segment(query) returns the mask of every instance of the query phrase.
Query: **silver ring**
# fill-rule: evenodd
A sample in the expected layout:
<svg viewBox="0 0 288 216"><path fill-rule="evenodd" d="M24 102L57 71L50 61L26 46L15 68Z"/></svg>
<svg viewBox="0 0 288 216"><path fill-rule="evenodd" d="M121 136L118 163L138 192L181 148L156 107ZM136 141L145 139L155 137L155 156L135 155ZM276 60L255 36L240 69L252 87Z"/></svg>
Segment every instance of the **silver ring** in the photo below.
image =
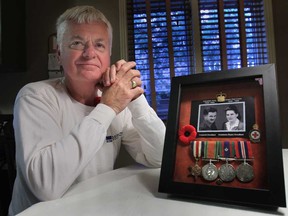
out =
<svg viewBox="0 0 288 216"><path fill-rule="evenodd" d="M131 81L131 88L133 89L137 87L137 85L136 81L132 80Z"/></svg>

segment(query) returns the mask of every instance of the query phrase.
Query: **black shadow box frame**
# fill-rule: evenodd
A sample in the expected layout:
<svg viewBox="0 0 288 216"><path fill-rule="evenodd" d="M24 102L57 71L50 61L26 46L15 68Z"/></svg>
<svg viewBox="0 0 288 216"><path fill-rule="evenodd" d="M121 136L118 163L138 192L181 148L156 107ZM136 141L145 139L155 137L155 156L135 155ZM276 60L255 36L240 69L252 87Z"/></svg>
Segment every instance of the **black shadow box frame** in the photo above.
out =
<svg viewBox="0 0 288 216"><path fill-rule="evenodd" d="M165 193L176 196L181 196L196 200L214 201L218 202L263 207L286 207L281 138L280 121L277 90L277 84L274 64L268 64L266 65L214 72L197 74L179 77L173 77L171 85L171 91L166 133L162 164L159 185L159 192ZM217 139L221 141L226 140L230 141L237 140L251 141L251 137L248 135L252 128L251 124L256 124L260 132L260 139L252 142L253 154L253 160L247 162L252 165L254 172L254 178L249 182L242 182L236 179L228 182L211 181L206 181L201 175L197 176L189 176L189 168L197 163L194 161L190 143L183 145L179 139L178 131L184 126L192 124L196 129L199 122L195 116L199 116L200 110L197 114L199 104L209 104L218 105L224 102L232 103L241 101L243 99L252 98L252 103L250 101L243 112L247 116L245 132L239 133L226 133L220 130L219 133L197 133L196 140L206 140ZM224 101L218 102L216 95L222 94L226 96ZM240 165L242 161L232 161L231 164L235 167ZM199 164L203 167L208 162L203 159ZM218 161L214 162L218 167L224 162ZM192 106L196 103L196 109Z"/></svg>

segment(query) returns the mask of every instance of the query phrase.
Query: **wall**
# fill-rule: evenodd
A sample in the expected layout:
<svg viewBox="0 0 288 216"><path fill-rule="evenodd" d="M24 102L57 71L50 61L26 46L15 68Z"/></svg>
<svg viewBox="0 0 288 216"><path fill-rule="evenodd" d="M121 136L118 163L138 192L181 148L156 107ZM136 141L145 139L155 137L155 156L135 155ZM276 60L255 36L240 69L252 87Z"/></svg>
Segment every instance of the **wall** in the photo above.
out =
<svg viewBox="0 0 288 216"><path fill-rule="evenodd" d="M288 39L287 41L288 35L288 22L287 24L288 16L288 1L277 0L273 0L273 14L275 38L276 56L276 62L277 72L278 86L280 102L280 114L282 122L282 143L283 147L288 148L288 99L287 101L288 95Z"/></svg>

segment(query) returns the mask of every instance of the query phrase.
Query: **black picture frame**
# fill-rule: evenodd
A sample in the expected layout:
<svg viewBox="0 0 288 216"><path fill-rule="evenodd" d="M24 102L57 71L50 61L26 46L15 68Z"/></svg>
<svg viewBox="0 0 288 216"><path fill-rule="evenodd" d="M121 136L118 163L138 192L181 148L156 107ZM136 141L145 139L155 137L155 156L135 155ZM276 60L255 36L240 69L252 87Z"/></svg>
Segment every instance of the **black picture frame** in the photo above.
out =
<svg viewBox="0 0 288 216"><path fill-rule="evenodd" d="M183 196L193 200L203 200L231 204L264 207L286 207L286 203L282 153L280 119L276 77L274 64L268 64L259 66L227 70L219 72L215 72L195 74L187 76L173 77L171 83L171 90L169 107L163 157L158 190L161 193L166 193L173 196ZM178 133L182 126L190 123L192 113L191 108L184 110L185 106L191 106L191 100L200 100L206 101L214 98L208 95L214 95L219 92L232 95L232 98L251 96L255 97L255 122L260 122L261 140L253 141L254 154L253 161L250 162L254 170L255 178L250 182L241 182L236 178L232 181L218 184L216 180L212 182L204 180L199 176L189 177L189 169L188 162L192 165L196 163L193 159L190 145L182 145ZM237 135L230 137L219 137L217 133L213 139L238 139ZM251 140L246 133L239 139L244 139ZM234 162L238 166L242 162ZM227 95L225 100L230 99ZM215 96L216 104L218 102ZM199 139L198 135L195 140Z"/></svg>

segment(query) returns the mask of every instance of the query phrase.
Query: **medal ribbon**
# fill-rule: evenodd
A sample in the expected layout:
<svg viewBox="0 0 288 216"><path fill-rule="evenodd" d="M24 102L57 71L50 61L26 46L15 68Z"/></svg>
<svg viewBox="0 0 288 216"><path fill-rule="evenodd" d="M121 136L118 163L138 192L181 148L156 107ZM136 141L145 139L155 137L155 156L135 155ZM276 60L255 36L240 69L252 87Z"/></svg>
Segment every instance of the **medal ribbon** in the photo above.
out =
<svg viewBox="0 0 288 216"><path fill-rule="evenodd" d="M196 158L200 158L202 154L202 141L192 141L191 144L192 153L195 159Z"/></svg>
<svg viewBox="0 0 288 216"><path fill-rule="evenodd" d="M222 147L222 148L220 152L219 153L221 152L221 157L228 158L234 158L235 156L235 143L233 142L230 143L229 141L224 141L224 142L219 145Z"/></svg>
<svg viewBox="0 0 288 216"><path fill-rule="evenodd" d="M231 158L235 158L236 155L235 144L232 140L230 147L231 145L232 151L230 155Z"/></svg>
<svg viewBox="0 0 288 216"><path fill-rule="evenodd" d="M204 148L205 148L204 153L204 158L215 159L216 159L218 155L218 151L216 150L218 150L217 146L219 145L218 143L220 142L216 141L205 141Z"/></svg>
<svg viewBox="0 0 288 216"><path fill-rule="evenodd" d="M252 158L253 156L252 151L251 142L249 141L238 141L238 147L236 149L236 157L239 158L247 159L248 158Z"/></svg>
<svg viewBox="0 0 288 216"><path fill-rule="evenodd" d="M223 144L223 155L225 158L229 158L230 156L230 143L227 141L226 140Z"/></svg>

